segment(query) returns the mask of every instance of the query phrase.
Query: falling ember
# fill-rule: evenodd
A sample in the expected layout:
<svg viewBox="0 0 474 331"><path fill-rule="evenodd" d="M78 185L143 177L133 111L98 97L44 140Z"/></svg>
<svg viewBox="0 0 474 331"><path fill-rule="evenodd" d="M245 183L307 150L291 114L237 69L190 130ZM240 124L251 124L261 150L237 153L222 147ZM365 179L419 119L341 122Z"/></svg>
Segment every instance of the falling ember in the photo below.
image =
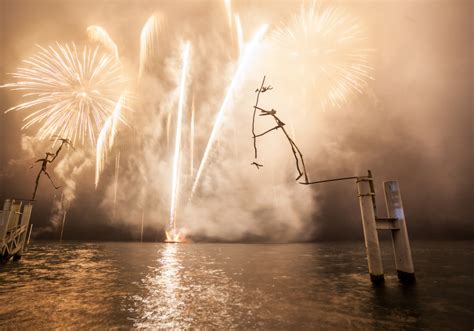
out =
<svg viewBox="0 0 474 331"><path fill-rule="evenodd" d="M177 119L175 143L175 147L173 160L172 181L171 203L170 212L169 225L170 233L177 234L172 236L173 237L179 236L179 232L176 231L176 212L178 196L180 164L182 130L182 125L183 111L186 99L186 79L188 70L189 60L190 42L188 41L185 46L182 56L182 68L179 89L179 98Z"/></svg>
<svg viewBox="0 0 474 331"><path fill-rule="evenodd" d="M100 43L112 53L114 54L117 61L119 61L119 59L118 48L116 44L112 39L106 30L100 26L94 25L92 25L87 28L87 32L89 39Z"/></svg>
<svg viewBox="0 0 474 331"><path fill-rule="evenodd" d="M97 188L99 181L101 172L103 171L105 162L107 158L108 153L111 149L114 143L116 133L116 129L118 121L126 123L122 117L121 112L124 106L125 98L125 94L122 95L116 105L113 113L109 116L100 132L97 142L96 147L96 158L95 181L95 187Z"/></svg>
<svg viewBox="0 0 474 331"><path fill-rule="evenodd" d="M42 139L58 136L69 139L74 142L79 139L83 144L87 136L93 145L98 132L112 112L125 84L120 63L116 61L115 57L101 52L100 48L78 47L74 44L63 44L58 43L54 46L44 47L38 46L40 50L37 54L24 61L25 67L19 68L11 76L18 81L1 86L22 92L30 100L9 109L5 112L32 109L31 113L24 118L25 123L21 129L26 129L34 125L41 125L37 133L37 138Z"/></svg>
<svg viewBox="0 0 474 331"><path fill-rule="evenodd" d="M279 54L286 54L288 63L292 63L293 72L296 74L295 79L301 84L309 72L308 82L311 87L311 95L315 95L323 109L329 106L339 107L347 101L348 96L356 92L361 94L368 79L373 79L370 75L373 69L368 62L373 50L366 46L367 38L361 23L356 18L349 15L339 8L329 7L323 8L313 3L309 6L302 5L299 14L293 15L290 22L277 28L272 35L273 42Z"/></svg>
<svg viewBox="0 0 474 331"><path fill-rule="evenodd" d="M157 41L157 36L159 27L159 23L157 18L154 14L148 18L148 19L142 29L140 36L140 50L139 63L138 80L140 80L143 74L147 60L152 53L155 49Z"/></svg>
<svg viewBox="0 0 474 331"><path fill-rule="evenodd" d="M233 93L240 80L245 69L261 40L265 34L268 28L268 24L263 24L258 30L250 42L246 47L243 54L240 58L237 69L231 82L228 88L223 102L217 114L204 154L197 172L195 180L192 188L191 197L193 196L199 184L202 173L206 165L210 152L214 145L219 130L224 119L225 112L229 105Z"/></svg>

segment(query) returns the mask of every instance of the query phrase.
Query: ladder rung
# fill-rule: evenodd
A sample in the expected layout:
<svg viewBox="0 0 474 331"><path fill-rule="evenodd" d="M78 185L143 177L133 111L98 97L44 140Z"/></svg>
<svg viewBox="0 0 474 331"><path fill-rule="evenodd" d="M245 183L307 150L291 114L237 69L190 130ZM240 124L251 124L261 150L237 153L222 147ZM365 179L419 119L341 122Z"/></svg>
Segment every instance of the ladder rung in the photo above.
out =
<svg viewBox="0 0 474 331"><path fill-rule="evenodd" d="M396 221L398 221L398 219L396 218L385 218L381 217L383 218L376 218L376 229L379 230L397 230L400 228L399 227Z"/></svg>
<svg viewBox="0 0 474 331"><path fill-rule="evenodd" d="M378 217L377 216L376 221L391 221L391 222L399 220L398 219L398 218L382 217Z"/></svg>

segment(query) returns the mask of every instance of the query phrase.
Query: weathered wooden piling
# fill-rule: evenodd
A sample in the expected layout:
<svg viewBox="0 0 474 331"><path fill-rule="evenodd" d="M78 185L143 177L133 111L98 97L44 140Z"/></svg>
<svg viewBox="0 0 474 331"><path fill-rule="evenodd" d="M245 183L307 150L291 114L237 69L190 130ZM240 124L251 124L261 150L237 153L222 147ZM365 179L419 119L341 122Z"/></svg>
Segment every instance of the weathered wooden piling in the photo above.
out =
<svg viewBox="0 0 474 331"><path fill-rule="evenodd" d="M379 284L384 282L383 268L381 260L380 247L377 230L391 230L392 242L397 273L400 282L407 284L415 283L415 277L411 251L401 197L398 181L390 181L384 182L384 189L387 211L387 217L376 217L374 180L370 169L367 176L358 177L357 180L358 193L360 205L369 270L370 277L373 283Z"/></svg>
<svg viewBox="0 0 474 331"><path fill-rule="evenodd" d="M379 240L377 230L389 230L391 231L396 267L399 280L403 283L411 284L415 282L414 270L409 240L398 181L390 181L384 182L384 187L387 210L388 217L377 217L374 179L370 170L366 176L352 176L336 178L300 183L304 185L313 185L337 181L356 180L357 189L360 207L369 272L371 281L375 284L384 284L384 275Z"/></svg>
<svg viewBox="0 0 474 331"><path fill-rule="evenodd" d="M399 280L404 283L411 283L415 282L415 277L411 251L406 224L405 218L399 185L398 181L388 181L384 183L384 190L388 217L395 219L394 222L395 227L391 231L392 241L394 253L396 268Z"/></svg>
<svg viewBox="0 0 474 331"><path fill-rule="evenodd" d="M357 178L357 187L362 220L366 251L368 263L368 267L371 281L375 284L380 284L384 282L384 275L379 242L376 223L374 200L374 196L375 194L372 189L373 185L371 183L373 179L369 170L369 175L367 176Z"/></svg>

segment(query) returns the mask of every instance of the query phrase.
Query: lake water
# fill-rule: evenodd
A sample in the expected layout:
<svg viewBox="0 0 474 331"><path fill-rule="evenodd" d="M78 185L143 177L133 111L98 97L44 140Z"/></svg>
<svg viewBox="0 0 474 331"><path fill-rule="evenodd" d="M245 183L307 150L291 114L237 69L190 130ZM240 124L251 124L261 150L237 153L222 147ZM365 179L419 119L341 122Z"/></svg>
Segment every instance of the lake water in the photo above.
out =
<svg viewBox="0 0 474 331"><path fill-rule="evenodd" d="M416 286L406 287L398 284L389 242L383 245L386 285L382 288L373 288L368 277L363 243L277 244L181 244L135 243L60 243L39 242L33 243L21 261L0 265L0 326L25 329L71 328L75 329L108 328L186 329L190 328L235 329L443 329L473 330L474 326L474 251L472 242L415 242L412 245L417 281Z"/></svg>

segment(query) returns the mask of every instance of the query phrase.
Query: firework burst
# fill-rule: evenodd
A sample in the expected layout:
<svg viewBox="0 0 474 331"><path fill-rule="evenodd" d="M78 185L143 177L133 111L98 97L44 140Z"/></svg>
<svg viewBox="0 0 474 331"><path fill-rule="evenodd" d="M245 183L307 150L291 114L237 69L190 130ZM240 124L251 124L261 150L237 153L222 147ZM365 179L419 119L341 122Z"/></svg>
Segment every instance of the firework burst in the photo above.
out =
<svg viewBox="0 0 474 331"><path fill-rule="evenodd" d="M119 99L116 105L112 114L106 120L104 125L101 130L97 141L96 148L96 161L95 184L96 189L99 183L100 175L104 168L108 155L114 144L115 137L117 132L117 125L119 121L126 123L121 114L122 110L126 107L124 106L126 94L123 94Z"/></svg>
<svg viewBox="0 0 474 331"><path fill-rule="evenodd" d="M125 85L125 81L122 75L122 68L113 55L101 52L99 47L91 48L87 46L79 47L74 44L58 44L46 48L38 46L40 50L37 54L23 61L25 65L10 75L17 81L2 86L23 93L23 97L30 99L5 111L13 111L32 110L24 119L23 130L35 125L40 126L36 137L43 139L57 135L75 142L79 141L83 143L88 138L93 145L96 139L96 135L102 128L106 120L113 112Z"/></svg>
<svg viewBox="0 0 474 331"><path fill-rule="evenodd" d="M242 76L246 68L253 58L255 52L266 32L268 28L268 24L262 24L252 39L247 45L241 57L240 57L238 65L231 82L228 88L223 102L218 112L206 147L198 169L196 175L193 185L190 200L191 200L200 182L201 176L205 168L209 158L210 152L214 146L219 131L224 120L226 111L231 102L232 96L238 84L241 82Z"/></svg>
<svg viewBox="0 0 474 331"><path fill-rule="evenodd" d="M286 60L295 64L292 68L296 68L295 72L298 78L309 79L309 84L312 88L311 93L316 95L322 108L329 106L339 107L346 102L350 95L356 93L362 93L364 87L373 69L369 64L369 59L374 50L367 47L367 38L363 27L359 21L339 8L331 7L322 7L314 2L308 6L302 5L298 14L293 15L289 23L281 26L275 30L272 36L274 44L280 53L284 55Z"/></svg>
<svg viewBox="0 0 474 331"><path fill-rule="evenodd" d="M86 30L89 38L92 40L97 42L101 44L106 48L107 48L109 52L113 53L118 61L120 61L119 58L118 47L108 33L103 27L95 25L91 25Z"/></svg>
<svg viewBox="0 0 474 331"><path fill-rule="evenodd" d="M160 24L157 16L152 14L148 19L142 29L140 36L140 52L139 59L138 80L140 80L143 75L145 69L146 63L148 59L155 50L157 46L157 38L158 32L160 28Z"/></svg>

